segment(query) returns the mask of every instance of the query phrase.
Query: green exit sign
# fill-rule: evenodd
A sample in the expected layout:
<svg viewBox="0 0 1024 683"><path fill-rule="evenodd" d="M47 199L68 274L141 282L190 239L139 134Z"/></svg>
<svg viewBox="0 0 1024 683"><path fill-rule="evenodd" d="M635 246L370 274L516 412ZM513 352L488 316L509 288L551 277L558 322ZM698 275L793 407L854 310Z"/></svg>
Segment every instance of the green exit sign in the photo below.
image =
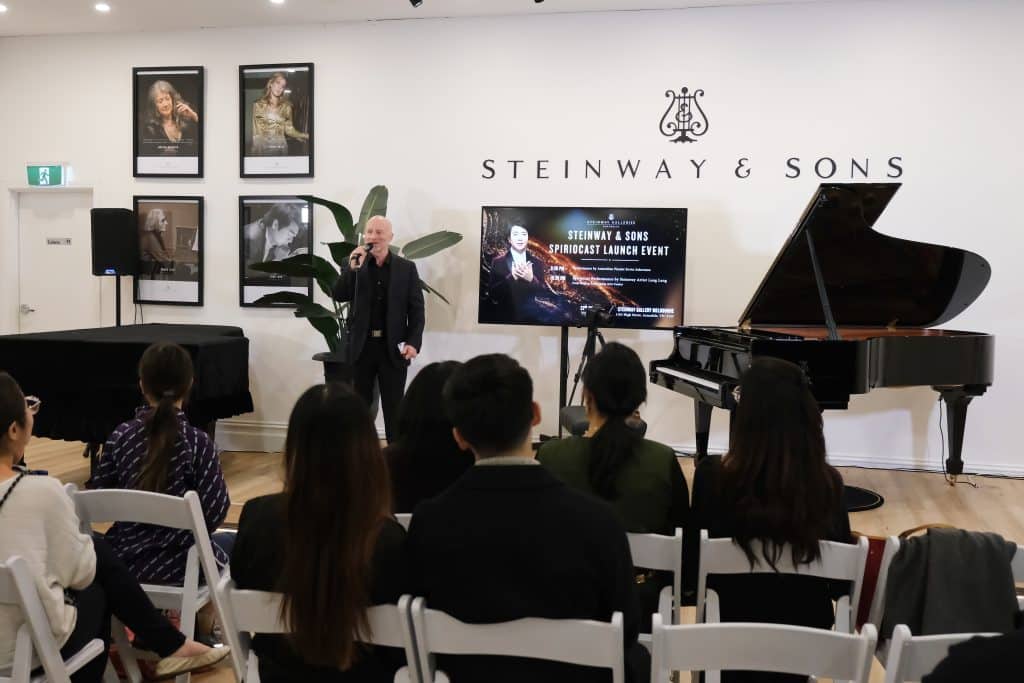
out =
<svg viewBox="0 0 1024 683"><path fill-rule="evenodd" d="M26 165L29 186L63 186L65 183L64 165Z"/></svg>

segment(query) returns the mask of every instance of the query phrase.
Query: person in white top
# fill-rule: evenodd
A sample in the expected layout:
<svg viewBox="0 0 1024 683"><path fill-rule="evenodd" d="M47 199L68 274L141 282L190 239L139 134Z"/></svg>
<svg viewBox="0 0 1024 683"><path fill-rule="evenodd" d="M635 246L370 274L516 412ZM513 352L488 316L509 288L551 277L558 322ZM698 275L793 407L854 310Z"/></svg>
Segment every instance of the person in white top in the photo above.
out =
<svg viewBox="0 0 1024 683"><path fill-rule="evenodd" d="M154 607L127 568L102 537L82 533L76 512L58 480L14 465L22 461L41 402L36 397L26 397L12 376L0 371L0 563L16 555L26 560L35 578L39 596L64 658L73 654L95 637L110 641L110 618L113 613L136 634L136 643L156 652L161 658L155 666L157 676L171 676L213 664L227 656L228 647L213 649L187 639ZM24 620L17 606L0 606L0 671L12 665L16 635ZM107 661L105 653L72 675L74 683L101 682Z"/></svg>

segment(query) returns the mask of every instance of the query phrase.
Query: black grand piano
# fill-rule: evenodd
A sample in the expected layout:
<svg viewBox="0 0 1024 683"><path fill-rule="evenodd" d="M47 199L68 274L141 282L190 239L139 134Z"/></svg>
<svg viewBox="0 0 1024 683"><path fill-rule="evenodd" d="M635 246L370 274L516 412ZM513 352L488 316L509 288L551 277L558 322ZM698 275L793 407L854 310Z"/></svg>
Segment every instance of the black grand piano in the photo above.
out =
<svg viewBox="0 0 1024 683"><path fill-rule="evenodd" d="M990 266L983 257L964 250L885 236L871 229L901 184L821 184L743 313L738 328L683 326L674 329L674 347L670 357L650 363L650 381L694 398L698 460L707 454L712 407L735 409L733 394L743 372L757 356L774 356L802 365L810 380L813 394L822 409L846 409L852 394L862 394L879 387L933 386L946 404L949 429L948 474L957 475L964 471L961 455L967 408L971 399L984 393L993 380L994 335L933 328L963 312L981 293L990 279Z"/></svg>

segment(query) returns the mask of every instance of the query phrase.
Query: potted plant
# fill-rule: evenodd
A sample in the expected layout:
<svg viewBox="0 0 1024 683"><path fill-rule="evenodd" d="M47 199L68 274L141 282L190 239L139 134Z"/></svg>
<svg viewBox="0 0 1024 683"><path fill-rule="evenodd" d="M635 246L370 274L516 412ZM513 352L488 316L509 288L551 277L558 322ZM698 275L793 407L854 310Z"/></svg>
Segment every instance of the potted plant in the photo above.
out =
<svg viewBox="0 0 1024 683"><path fill-rule="evenodd" d="M351 381L351 364L355 359L348 358L350 302L338 302L333 299L332 290L340 275L340 270L354 249L362 243L365 222L374 215L387 215L388 191L384 185L377 185L370 190L364 201L357 222L346 207L334 201L310 195L297 195L303 200L326 207L331 212L341 237L341 241L327 242L333 262L314 254L297 255L278 261L266 262L252 266L254 270L297 277L312 277L331 302L330 308L317 303L304 295L293 292L279 292L263 296L255 303L266 304L288 304L296 306L294 316L306 319L323 337L329 350L316 354L313 358L324 363L325 380ZM411 260L423 259L461 242L462 235L451 231L442 230L415 239L401 247L392 244L390 248L392 252ZM443 295L421 279L420 285L423 290L436 296L446 303L451 303Z"/></svg>

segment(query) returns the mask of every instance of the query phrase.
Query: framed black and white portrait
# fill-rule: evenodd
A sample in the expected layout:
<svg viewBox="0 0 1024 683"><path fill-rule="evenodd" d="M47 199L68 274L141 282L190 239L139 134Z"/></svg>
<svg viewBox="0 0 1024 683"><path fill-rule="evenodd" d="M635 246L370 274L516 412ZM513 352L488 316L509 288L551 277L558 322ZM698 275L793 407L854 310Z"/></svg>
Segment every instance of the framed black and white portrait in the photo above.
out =
<svg viewBox="0 0 1024 683"><path fill-rule="evenodd" d="M203 177L203 135L205 115L203 107L204 75L203 66L187 67L133 68L133 176L138 177Z"/></svg>
<svg viewBox="0 0 1024 683"><path fill-rule="evenodd" d="M253 65L239 67L240 141L240 177L313 177L314 126L313 128L313 63L293 64Z"/></svg>
<svg viewBox="0 0 1024 683"><path fill-rule="evenodd" d="M135 196L133 204L138 226L139 268L135 278L133 299L136 304L149 304L199 306L203 305L203 198L198 196Z"/></svg>
<svg viewBox="0 0 1024 683"><path fill-rule="evenodd" d="M271 261L280 261L293 256L312 253L313 243L312 204L293 196L241 196L239 200L239 240L240 306L287 307L291 304L256 304L259 297L278 292L292 292L313 298L313 277L293 277L253 270L253 264Z"/></svg>

